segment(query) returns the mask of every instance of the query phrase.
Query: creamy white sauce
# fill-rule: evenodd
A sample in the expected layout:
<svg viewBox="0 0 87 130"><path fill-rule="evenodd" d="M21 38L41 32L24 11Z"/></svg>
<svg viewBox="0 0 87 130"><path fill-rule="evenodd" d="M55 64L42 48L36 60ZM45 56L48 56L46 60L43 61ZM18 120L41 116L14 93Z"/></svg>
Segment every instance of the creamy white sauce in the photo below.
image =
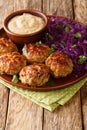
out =
<svg viewBox="0 0 87 130"><path fill-rule="evenodd" d="M43 29L44 24L45 24L43 19L37 16L32 15L28 13L24 13L21 15L19 15L12 18L8 23L8 29L12 32L19 34L29 34L39 31L42 27Z"/></svg>

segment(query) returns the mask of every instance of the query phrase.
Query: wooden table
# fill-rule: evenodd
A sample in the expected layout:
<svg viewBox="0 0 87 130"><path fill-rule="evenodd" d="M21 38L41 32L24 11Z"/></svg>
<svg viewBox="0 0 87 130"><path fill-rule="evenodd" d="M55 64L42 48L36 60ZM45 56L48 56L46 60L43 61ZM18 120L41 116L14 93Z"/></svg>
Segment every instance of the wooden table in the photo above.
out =
<svg viewBox="0 0 87 130"><path fill-rule="evenodd" d="M52 113L45 109L28 100L11 90L1 84L0 85L0 130L84 130L82 129L87 130L87 84L85 84L82 88L66 105L59 107L53 112ZM2 28L2 24L5 17L12 12L16 10L28 8L26 9L37 9L47 14L60 15L66 16L70 18L73 18L85 24L87 24L87 0L0 0L0 25Z"/></svg>

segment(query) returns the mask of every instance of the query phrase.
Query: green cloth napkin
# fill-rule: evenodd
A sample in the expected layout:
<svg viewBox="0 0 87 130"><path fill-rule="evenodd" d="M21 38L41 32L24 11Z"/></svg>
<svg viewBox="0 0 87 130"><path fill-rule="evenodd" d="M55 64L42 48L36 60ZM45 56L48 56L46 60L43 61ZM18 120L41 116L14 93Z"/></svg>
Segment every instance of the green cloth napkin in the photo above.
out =
<svg viewBox="0 0 87 130"><path fill-rule="evenodd" d="M87 80L87 77L78 82L65 88L55 90L42 92L37 91L33 91L20 88L19 88L15 86L13 86L4 81L0 79L0 83L1 83L11 89L23 96L39 105L49 110L49 111L53 111L54 109L60 105L64 105L68 100L70 100L73 95L75 95L75 94L84 84Z"/></svg>

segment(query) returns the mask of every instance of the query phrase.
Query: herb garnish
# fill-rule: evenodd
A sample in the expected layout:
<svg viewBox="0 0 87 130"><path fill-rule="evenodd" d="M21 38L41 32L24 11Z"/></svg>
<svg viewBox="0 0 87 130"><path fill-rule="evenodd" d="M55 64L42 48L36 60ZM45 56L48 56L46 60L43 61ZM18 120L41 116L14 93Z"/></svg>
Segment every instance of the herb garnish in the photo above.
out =
<svg viewBox="0 0 87 130"><path fill-rule="evenodd" d="M51 34L47 33L46 32L46 36L49 40L53 40L53 36Z"/></svg>
<svg viewBox="0 0 87 130"><path fill-rule="evenodd" d="M87 59L87 57L84 55L80 55L78 60L78 64L81 64L86 63Z"/></svg>
<svg viewBox="0 0 87 130"><path fill-rule="evenodd" d="M19 80L18 75L14 74L16 75L13 75L12 82L17 83Z"/></svg>
<svg viewBox="0 0 87 130"><path fill-rule="evenodd" d="M46 83L48 84L46 85L50 86L54 86L55 85L55 81L52 79Z"/></svg>
<svg viewBox="0 0 87 130"><path fill-rule="evenodd" d="M70 28L70 24L67 24L65 28L65 32L69 32Z"/></svg>
<svg viewBox="0 0 87 130"><path fill-rule="evenodd" d="M77 32L72 35L76 38L80 38L81 36L82 35L78 32Z"/></svg>
<svg viewBox="0 0 87 130"><path fill-rule="evenodd" d="M75 44L74 44L70 47L75 48L78 46Z"/></svg>
<svg viewBox="0 0 87 130"><path fill-rule="evenodd" d="M40 42L36 42L36 45L42 45L42 41L38 41Z"/></svg>
<svg viewBox="0 0 87 130"><path fill-rule="evenodd" d="M51 44L51 48L49 52L49 55L55 52L55 48L56 48L55 44Z"/></svg>
<svg viewBox="0 0 87 130"><path fill-rule="evenodd" d="M22 49L23 55L27 57L28 55L28 53L26 48L24 48Z"/></svg>
<svg viewBox="0 0 87 130"><path fill-rule="evenodd" d="M56 25L56 30L59 30L60 29L60 25Z"/></svg>

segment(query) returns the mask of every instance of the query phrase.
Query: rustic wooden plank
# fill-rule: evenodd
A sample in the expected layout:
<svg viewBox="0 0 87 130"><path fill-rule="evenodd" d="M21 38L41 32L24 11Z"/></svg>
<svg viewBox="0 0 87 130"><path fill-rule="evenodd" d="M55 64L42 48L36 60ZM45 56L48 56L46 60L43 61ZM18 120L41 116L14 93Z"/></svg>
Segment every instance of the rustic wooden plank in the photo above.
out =
<svg viewBox="0 0 87 130"><path fill-rule="evenodd" d="M74 7L75 15L75 19L78 20L78 21L83 23L87 25L87 0L74 0Z"/></svg>
<svg viewBox="0 0 87 130"><path fill-rule="evenodd" d="M72 0L50 0L52 1L48 0L43 0L43 12L49 15L53 14L54 15L58 15L63 16L61 15L71 18L73 18L72 4Z"/></svg>
<svg viewBox="0 0 87 130"><path fill-rule="evenodd" d="M7 104L8 100L8 91L6 87L1 84L0 85L0 130L4 130L5 126L6 118Z"/></svg>
<svg viewBox="0 0 87 130"><path fill-rule="evenodd" d="M0 5L1 3L0 8L0 26L2 27L3 26L3 22L5 17L12 12L13 12L13 5L12 7L13 1L11 0L0 0Z"/></svg>
<svg viewBox="0 0 87 130"><path fill-rule="evenodd" d="M86 130L87 128L87 82L81 90L81 95L82 99L81 97L82 101L82 106L83 118L83 122L84 130Z"/></svg>
<svg viewBox="0 0 87 130"><path fill-rule="evenodd" d="M78 92L68 103L63 106L62 106L58 108L52 113L48 112L50 111L45 110L44 113L44 129L42 130L82 130L82 123L81 116L80 101L80 93Z"/></svg>
<svg viewBox="0 0 87 130"><path fill-rule="evenodd" d="M41 12L42 8L41 9L42 5L40 4L42 4L41 0L15 0L17 1L14 0L14 10L27 9L33 9L40 10Z"/></svg>
<svg viewBox="0 0 87 130"><path fill-rule="evenodd" d="M82 0L84 1L80 0L75 0L74 3L74 9L75 15L75 19L84 24L87 25L87 0ZM86 130L87 128L87 82L81 90L81 94L82 104L82 108L83 122L83 129Z"/></svg>
<svg viewBox="0 0 87 130"><path fill-rule="evenodd" d="M42 108L28 100L24 98L18 94L14 92L11 89L9 97L9 105L8 110L9 108L8 115L6 125L6 129L4 130L42 130L42 126L43 114L43 108ZM17 0L15 1L16 0L12 1L14 3L12 4L11 2L11 5L15 12L16 9L17 10L28 8L29 9L36 9L41 10L41 0ZM9 6L5 7L8 8L8 7Z"/></svg>
<svg viewBox="0 0 87 130"><path fill-rule="evenodd" d="M44 110L44 130L65 130L63 129L68 130L82 130L82 126L81 113L80 104L81 106L80 101L80 94L78 91L77 95L74 96L67 104L62 107L57 108L53 113L48 112L50 111ZM60 15L65 16L71 18L73 18L73 9L72 4L73 6L72 0L59 0L61 1L55 0L51 0L51 3L50 0L44 1L46 0L43 0L43 12L48 13L46 14Z"/></svg>
<svg viewBox="0 0 87 130"><path fill-rule="evenodd" d="M6 119L7 111L8 97L8 91L7 87L3 86L5 85L0 84L0 130L4 130L5 128ZM11 5L12 3L12 1L11 0L7 1L7 0L2 1L4 0L0 0L0 29L2 27L3 23L3 21L5 17L7 14L8 13L9 14L13 9ZM9 3L10 1L10 5L9 7Z"/></svg>
<svg viewBox="0 0 87 130"><path fill-rule="evenodd" d="M10 92L9 106L8 115L7 121L6 128L5 130L42 130L42 125L43 113L43 109L40 107L39 107L30 101L25 99L23 96L21 96L15 92L11 91Z"/></svg>

